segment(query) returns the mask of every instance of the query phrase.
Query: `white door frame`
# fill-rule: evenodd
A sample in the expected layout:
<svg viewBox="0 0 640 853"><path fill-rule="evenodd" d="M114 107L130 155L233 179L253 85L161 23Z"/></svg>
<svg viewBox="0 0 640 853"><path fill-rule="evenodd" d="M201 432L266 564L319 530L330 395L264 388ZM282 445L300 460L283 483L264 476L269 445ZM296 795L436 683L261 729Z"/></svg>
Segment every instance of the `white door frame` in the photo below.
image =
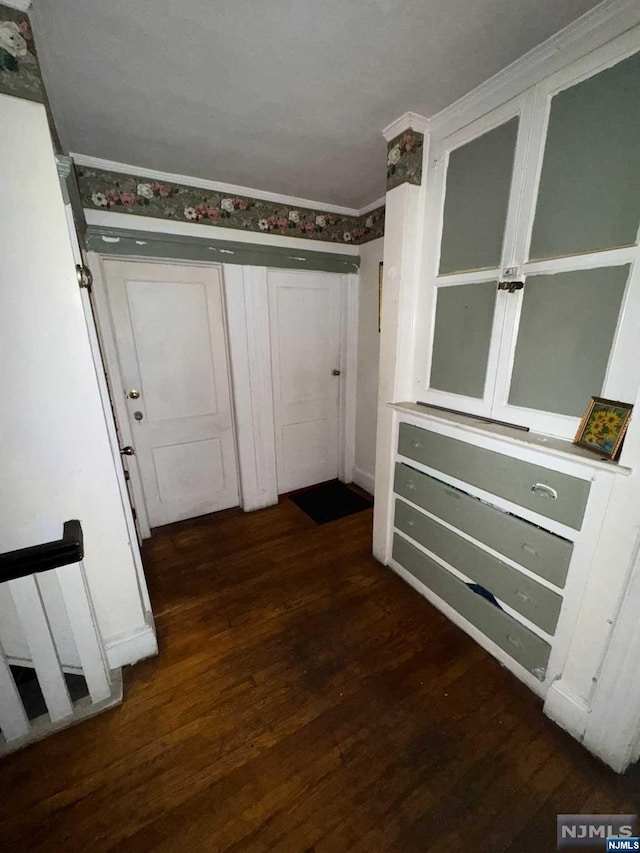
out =
<svg viewBox="0 0 640 853"><path fill-rule="evenodd" d="M273 403L268 315L267 268L226 264L210 264L221 267L224 285L224 305L231 372L231 389L234 414L240 488L240 505L245 512L278 503L276 471ZM342 373L339 414L339 480L352 483L355 458L355 435L358 315L358 275L333 274L341 278L341 330L340 369ZM124 445L134 443L128 417L107 292L103 264L104 260L139 261L172 264L204 264L177 258L138 257L88 252L87 261L93 275L93 290L97 326L106 369L113 392L114 413ZM134 456L129 458L130 483L142 536L147 539L151 533L138 464Z"/></svg>
<svg viewBox="0 0 640 853"><path fill-rule="evenodd" d="M106 426L127 529L129 536L130 547L135 567L140 594L147 620L152 623L153 619L150 599L139 545L138 536L123 467L119 450L119 440L116 428L116 415L112 408L113 396L107 383L105 362L103 356L101 336L99 326L97 305L85 288L81 288L81 300L86 323L89 343L94 364L99 392L104 413ZM70 241L74 257L78 265L85 265L85 259L77 237L71 205L64 202ZM144 539L144 529L138 518L140 533ZM146 524L146 506L143 519ZM87 254L86 263L90 262Z"/></svg>
<svg viewBox="0 0 640 853"><path fill-rule="evenodd" d="M110 307L108 301L105 272L101 262L111 256L103 256L93 252L87 252L87 262L93 277L92 292L95 308L97 330L102 350L105 370L108 375L114 412L121 440L124 446L133 445L133 436L126 407L125 388L119 364ZM150 538L151 532L137 458L133 456L128 459L129 480L136 512L138 525L143 539ZM114 258L119 261L126 258Z"/></svg>
<svg viewBox="0 0 640 853"><path fill-rule="evenodd" d="M355 464L356 416L358 334L359 294L359 276L355 274L342 275L341 294L341 343L340 364L343 380L341 384L339 419L339 479L346 483L352 483Z"/></svg>

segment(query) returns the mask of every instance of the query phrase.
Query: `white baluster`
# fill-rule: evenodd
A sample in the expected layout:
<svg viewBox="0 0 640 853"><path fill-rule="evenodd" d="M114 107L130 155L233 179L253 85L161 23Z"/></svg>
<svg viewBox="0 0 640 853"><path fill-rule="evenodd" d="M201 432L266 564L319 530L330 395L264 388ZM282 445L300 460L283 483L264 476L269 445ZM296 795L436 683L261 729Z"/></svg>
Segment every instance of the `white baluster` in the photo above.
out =
<svg viewBox="0 0 640 853"><path fill-rule="evenodd" d="M61 567L55 570L57 575L72 631L91 698L94 704L111 697L111 680L95 615L87 586L83 563L81 562Z"/></svg>
<svg viewBox="0 0 640 853"><path fill-rule="evenodd" d="M30 730L30 725L12 674L3 651L0 647L0 728L7 742L13 741L29 734Z"/></svg>
<svg viewBox="0 0 640 853"><path fill-rule="evenodd" d="M13 598L30 651L32 660L49 713L51 721L55 722L73 714L73 707L68 691L36 579L31 575L8 582L8 587Z"/></svg>

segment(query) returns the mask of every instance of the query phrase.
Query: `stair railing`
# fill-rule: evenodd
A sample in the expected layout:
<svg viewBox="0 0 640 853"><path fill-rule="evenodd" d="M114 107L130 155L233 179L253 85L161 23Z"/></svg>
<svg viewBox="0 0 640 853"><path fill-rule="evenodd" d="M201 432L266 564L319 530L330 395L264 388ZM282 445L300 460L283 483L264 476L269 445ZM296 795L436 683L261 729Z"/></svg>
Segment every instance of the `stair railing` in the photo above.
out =
<svg viewBox="0 0 640 853"><path fill-rule="evenodd" d="M83 562L84 552L82 527L78 520L64 522L62 539L17 550L0 555L0 584L5 584L14 603L30 653L30 660L20 664L34 667L48 713L49 721L30 721L14 679L5 651L0 645L0 727L5 743L1 752L8 752L73 722L77 714L67 686L47 611L38 581L38 574L52 571L56 574L90 698L94 706L113 699L112 680L87 583Z"/></svg>

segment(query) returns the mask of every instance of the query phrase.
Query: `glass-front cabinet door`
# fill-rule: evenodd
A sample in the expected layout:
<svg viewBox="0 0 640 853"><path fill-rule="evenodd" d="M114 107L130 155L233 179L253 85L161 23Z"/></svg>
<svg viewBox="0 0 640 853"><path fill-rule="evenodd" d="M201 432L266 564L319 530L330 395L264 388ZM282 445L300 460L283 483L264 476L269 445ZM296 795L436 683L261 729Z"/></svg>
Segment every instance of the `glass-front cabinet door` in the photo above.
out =
<svg viewBox="0 0 640 853"><path fill-rule="evenodd" d="M592 395L633 402L640 377L640 275L638 268L638 232L640 221L640 53L627 53L622 38L539 84L527 94L437 143L431 191L440 197L440 209L430 225L439 232L427 261L426 277L433 281L427 313L431 324L423 400L524 425L535 430L572 438Z"/></svg>
<svg viewBox="0 0 640 853"><path fill-rule="evenodd" d="M506 303L498 288L503 269L512 255L521 184L517 177L523 171L516 152L524 150L529 125L530 99L519 98L495 111L489 118L478 121L445 139L437 146L434 194L440 199L440 238L432 253L435 270L431 308L431 346L427 354L427 387L430 402L488 416L492 407L499 349Z"/></svg>

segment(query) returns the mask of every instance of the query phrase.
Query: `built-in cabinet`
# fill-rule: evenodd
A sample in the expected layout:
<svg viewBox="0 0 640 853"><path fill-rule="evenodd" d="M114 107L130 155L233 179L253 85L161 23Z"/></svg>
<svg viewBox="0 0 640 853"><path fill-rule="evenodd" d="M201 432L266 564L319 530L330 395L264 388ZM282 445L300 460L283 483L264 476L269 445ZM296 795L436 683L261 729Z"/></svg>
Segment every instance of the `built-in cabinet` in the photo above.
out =
<svg viewBox="0 0 640 853"><path fill-rule="evenodd" d="M604 9L523 59L421 126L425 132L422 186L398 186L387 192L373 547L374 555L393 569L545 700L545 712L618 770L640 756L637 711L640 693L625 689L640 657L640 641L628 605L640 586L638 571L640 484L640 247L640 15L630 6L618 17ZM592 395L634 404L634 412L619 462L605 461L571 443ZM388 140L420 121L409 113L390 126Z"/></svg>
<svg viewBox="0 0 640 853"><path fill-rule="evenodd" d="M640 276L637 239L640 219L640 56L636 46L623 42L570 66L453 133L434 140L427 176L429 229L422 277L426 294L420 320L423 338L416 360L416 399L524 425L571 439L592 394L632 402L639 382L637 329L640 318Z"/></svg>

